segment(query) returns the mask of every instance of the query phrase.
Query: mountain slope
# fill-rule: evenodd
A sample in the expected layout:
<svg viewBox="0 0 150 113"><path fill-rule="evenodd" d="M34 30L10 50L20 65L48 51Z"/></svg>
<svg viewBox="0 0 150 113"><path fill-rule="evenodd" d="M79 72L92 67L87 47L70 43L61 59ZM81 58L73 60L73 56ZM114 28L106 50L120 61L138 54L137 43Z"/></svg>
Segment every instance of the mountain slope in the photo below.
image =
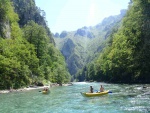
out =
<svg viewBox="0 0 150 113"><path fill-rule="evenodd" d="M36 23L38 23L38 24L43 26L45 28L48 35L50 39L50 42L54 44L55 44L54 39L52 38L50 29L48 27L45 18L46 20L46 13L44 11L37 7L34 0L11 0L13 3L15 10L15 11L18 15L19 16L19 20L18 22L20 26L21 27L22 27L30 21L32 20L33 21Z"/></svg>
<svg viewBox="0 0 150 113"><path fill-rule="evenodd" d="M53 35L56 43L57 48L60 50L65 57L65 59L67 63L69 71L72 74L70 75L75 75L77 71L87 64L89 62L96 58L98 53L104 48L105 44L104 42L106 41L107 37L111 34L112 30L112 28L116 26L120 26L121 22L121 20L125 14L126 12L126 10L121 10L121 13L118 15L109 17L104 19L101 23L96 25L97 26L89 27L84 27L71 32L64 31L60 34L57 33Z"/></svg>

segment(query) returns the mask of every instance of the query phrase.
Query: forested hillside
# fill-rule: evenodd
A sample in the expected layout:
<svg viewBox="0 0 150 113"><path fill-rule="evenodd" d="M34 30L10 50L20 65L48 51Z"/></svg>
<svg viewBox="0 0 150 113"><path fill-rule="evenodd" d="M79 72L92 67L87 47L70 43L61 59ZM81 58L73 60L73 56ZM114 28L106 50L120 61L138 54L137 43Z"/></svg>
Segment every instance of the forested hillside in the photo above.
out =
<svg viewBox="0 0 150 113"><path fill-rule="evenodd" d="M64 31L61 34L57 33L52 35L50 30L47 25L46 16L45 12L36 6L34 0L0 0L0 89L18 88L27 86L33 84L44 83L49 81L54 82L60 84L64 83L69 82L71 77L70 74L72 75L72 80L76 79L79 81L101 81L119 83L150 83L150 13L150 0L131 0L127 11L122 9L119 15L111 16L106 18L99 24L95 26L87 27L80 28L75 31L70 32Z"/></svg>
<svg viewBox="0 0 150 113"><path fill-rule="evenodd" d="M45 81L49 81L59 83L59 84L64 83L70 81L70 75L67 70L64 57L61 54L56 48L54 45L54 41L52 37L51 33L46 24L46 22L45 18L41 14L41 10L38 9L35 4L34 0L0 0L0 89L9 89L10 87L14 88L18 88L30 85L30 84L37 83Z"/></svg>
<svg viewBox="0 0 150 113"><path fill-rule="evenodd" d="M119 15L111 16L106 18L100 23L95 26L87 27L80 28L75 31L70 32L64 31L60 34L57 33L53 35L56 43L56 45L64 56L67 64L68 66L69 71L71 75L76 75L78 70L79 71L82 68L88 63L90 62L97 57L98 57L98 55L106 45L106 43L105 43L108 37L111 33L113 28L117 29L121 24L121 20L125 14L126 12L126 10L121 10Z"/></svg>
<svg viewBox="0 0 150 113"><path fill-rule="evenodd" d="M126 15L123 19L122 22L122 26L116 31L111 33L110 38L109 36L110 42L109 40L108 45L99 56L99 58L92 63L91 63L83 69L78 78L80 80L95 80L111 82L124 83L150 83L150 30L150 1L148 0L132 0L129 5L128 10Z"/></svg>
<svg viewBox="0 0 150 113"><path fill-rule="evenodd" d="M41 9L35 5L35 1L33 0L11 0L13 3L15 10L15 11L18 15L19 16L19 20L18 22L20 27L22 27L26 24L27 24L28 21L32 20L36 23L43 26L46 30L48 37L49 35L50 41L50 42L55 44L54 40L51 35L51 31L49 29L47 25L46 15L45 11Z"/></svg>

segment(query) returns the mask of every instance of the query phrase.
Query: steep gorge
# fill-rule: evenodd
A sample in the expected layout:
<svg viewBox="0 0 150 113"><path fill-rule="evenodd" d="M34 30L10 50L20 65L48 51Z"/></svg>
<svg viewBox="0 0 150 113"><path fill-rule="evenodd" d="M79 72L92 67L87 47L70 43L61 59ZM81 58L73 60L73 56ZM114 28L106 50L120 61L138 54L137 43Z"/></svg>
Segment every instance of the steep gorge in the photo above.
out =
<svg viewBox="0 0 150 113"><path fill-rule="evenodd" d="M64 31L60 34L59 33L55 33L53 36L56 43L56 46L61 52L64 56L70 73L71 75L75 75L79 69L83 68L83 67L97 57L97 56L102 50L105 46L106 45L105 43L107 40L107 36L108 38L111 33L113 28L119 28L120 24L121 26L121 21L124 16L126 12L126 10L121 10L119 15L111 16L106 18L100 23L95 26L85 27L87 26L78 29L75 31L70 32Z"/></svg>

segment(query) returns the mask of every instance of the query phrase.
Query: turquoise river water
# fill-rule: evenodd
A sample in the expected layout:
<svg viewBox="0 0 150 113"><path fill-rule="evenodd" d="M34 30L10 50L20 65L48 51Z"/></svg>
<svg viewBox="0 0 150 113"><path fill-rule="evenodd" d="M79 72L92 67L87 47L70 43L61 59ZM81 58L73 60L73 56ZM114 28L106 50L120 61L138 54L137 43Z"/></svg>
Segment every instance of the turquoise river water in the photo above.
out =
<svg viewBox="0 0 150 113"><path fill-rule="evenodd" d="M64 86L54 87L50 88L51 92L47 95L42 94L39 89L29 91L15 92L10 93L6 94L0 94L0 113L150 113L150 84L144 84L146 85L141 84L135 85L117 84L95 83L90 83L82 82L80 83L75 83L74 82L72 86ZM90 85L92 85L96 91L97 90L99 89L100 85L103 85L106 90L110 90L113 92L111 93L97 97L84 97L79 93L82 92L88 92L89 90Z"/></svg>

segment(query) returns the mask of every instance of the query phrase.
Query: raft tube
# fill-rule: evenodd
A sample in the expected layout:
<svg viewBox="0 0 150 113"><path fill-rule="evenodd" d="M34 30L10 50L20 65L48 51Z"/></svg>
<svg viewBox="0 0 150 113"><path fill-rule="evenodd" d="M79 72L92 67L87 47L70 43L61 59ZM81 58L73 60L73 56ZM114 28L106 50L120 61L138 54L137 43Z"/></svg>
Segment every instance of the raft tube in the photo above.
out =
<svg viewBox="0 0 150 113"><path fill-rule="evenodd" d="M109 90L106 91L100 92L89 93L81 92L81 95L85 97L88 97L101 96L109 93Z"/></svg>

